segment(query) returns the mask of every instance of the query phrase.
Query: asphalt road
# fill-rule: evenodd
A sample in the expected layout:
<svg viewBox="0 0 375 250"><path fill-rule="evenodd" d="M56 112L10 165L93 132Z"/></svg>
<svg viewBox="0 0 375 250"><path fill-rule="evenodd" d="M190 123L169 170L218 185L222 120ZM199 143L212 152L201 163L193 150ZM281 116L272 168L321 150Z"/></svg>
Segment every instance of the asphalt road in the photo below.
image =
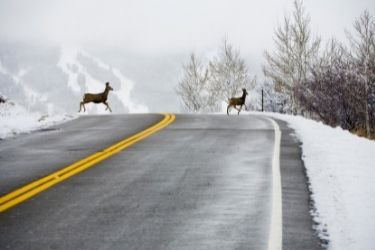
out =
<svg viewBox="0 0 375 250"><path fill-rule="evenodd" d="M272 162L274 142L274 128L268 119L259 116L177 115L175 122L161 131L81 173L0 214L0 249L267 249L271 218L272 184ZM107 116L86 116L56 127L0 142L0 196L21 186L55 171L146 128L162 119L162 115L113 115ZM309 198L299 144L286 124L278 122L282 130L281 165L283 224L283 249L319 249L319 243L312 229L312 222L309 212Z"/></svg>

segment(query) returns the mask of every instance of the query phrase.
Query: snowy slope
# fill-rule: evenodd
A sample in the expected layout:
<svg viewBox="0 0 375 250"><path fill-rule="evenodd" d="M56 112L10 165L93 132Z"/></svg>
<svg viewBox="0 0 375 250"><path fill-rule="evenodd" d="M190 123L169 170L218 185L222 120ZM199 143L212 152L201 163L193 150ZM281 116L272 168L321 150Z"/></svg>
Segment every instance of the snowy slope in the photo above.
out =
<svg viewBox="0 0 375 250"><path fill-rule="evenodd" d="M332 128L321 123L300 117L268 113L268 115L286 121L296 132L302 143L303 158L307 172L315 208L312 212L313 218L318 224L317 229L321 238L329 241L327 249L340 250L366 250L375 249L375 151L375 142L354 135L340 128Z"/></svg>
<svg viewBox="0 0 375 250"><path fill-rule="evenodd" d="M51 115L43 114L39 112L31 112L27 110L21 106L13 102L8 101L4 103L0 103L0 139L8 138L21 133L27 133L35 130L44 128L60 123L68 121L77 117L78 116L66 115Z"/></svg>
<svg viewBox="0 0 375 250"><path fill-rule="evenodd" d="M84 93L88 92L95 93L102 92L105 86L105 82L110 82L114 90L109 93L108 101L114 113L125 113L148 112L148 108L144 104L139 102L140 98L136 99L134 95L134 82L125 76L119 69L114 67L98 58L81 49L68 47L46 47L34 45L0 42L0 92L27 109L27 110L52 114L75 113L77 112ZM89 114L106 113L104 105L87 104Z"/></svg>
<svg viewBox="0 0 375 250"><path fill-rule="evenodd" d="M106 64L99 59L92 56L88 53L82 50L75 48L63 48L61 54L59 61L57 64L68 77L67 86L74 92L83 96L83 92L98 93L103 91L105 82L109 81L114 89L115 90L109 94L109 103L111 103L111 94L115 95L119 101L127 110L130 113L148 112L147 106L135 103L131 98L131 92L134 86L134 83L128 79L117 69ZM88 113L108 113L105 109L105 105L92 105L88 104ZM99 79L93 75L94 68L98 71L106 72L99 77L107 76L106 79ZM90 63L91 67L86 64ZM117 110L121 108L120 106Z"/></svg>
<svg viewBox="0 0 375 250"><path fill-rule="evenodd" d="M19 97L21 101L22 100L28 100L30 106L37 104L38 105L42 105L51 111L54 108L52 103L46 103L47 98L46 95L47 94L39 93L36 91L28 84L22 78L28 73L29 69L25 67L26 68L19 68L18 72L14 73L7 69L0 60L0 74L8 78L11 82L2 81L3 85L5 83L9 89L16 89L12 91L17 93L14 94ZM6 91L7 88L2 88L1 91ZM13 84L14 86L8 86Z"/></svg>

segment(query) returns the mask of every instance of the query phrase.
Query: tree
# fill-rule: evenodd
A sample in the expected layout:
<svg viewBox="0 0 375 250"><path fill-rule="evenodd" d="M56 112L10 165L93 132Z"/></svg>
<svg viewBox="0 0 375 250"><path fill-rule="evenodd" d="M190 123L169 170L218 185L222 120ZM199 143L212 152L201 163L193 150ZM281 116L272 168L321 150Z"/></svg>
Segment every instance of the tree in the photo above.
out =
<svg viewBox="0 0 375 250"><path fill-rule="evenodd" d="M200 112L207 109L208 95L208 69L205 69L201 62L196 57L193 52L190 57L190 62L183 66L183 75L177 86L176 91L180 96L182 100L183 109L188 112Z"/></svg>
<svg viewBox="0 0 375 250"><path fill-rule="evenodd" d="M178 84L176 91L182 100L184 110L190 112L216 112L221 110L224 103L227 104L229 98L233 97L241 93L242 88L246 88L248 91L254 87L256 78L250 79L250 75L246 66L245 62L240 55L239 50L235 49L225 39L223 46L219 49L219 54L210 61L206 67L198 60L194 54L191 55L189 64L183 66L183 75Z"/></svg>
<svg viewBox="0 0 375 250"><path fill-rule="evenodd" d="M366 9L354 23L354 34L347 33L353 49L352 60L356 66L356 70L361 80L358 87L363 88L363 93L362 97L364 109L363 111L367 136L371 137L373 133L372 128L375 125L371 123L371 118L375 119L374 111L375 109L375 42L375 23L373 18Z"/></svg>
<svg viewBox="0 0 375 250"><path fill-rule="evenodd" d="M256 78L250 79L250 75L244 60L241 56L239 49L234 49L232 45L227 42L229 41L225 40L223 46L220 48L219 53L209 64L210 74L210 91L213 95L217 97L216 101L216 105L220 108L221 103L228 102L228 99L237 95L241 92L242 88L249 90L253 88L255 84Z"/></svg>
<svg viewBox="0 0 375 250"><path fill-rule="evenodd" d="M354 65L351 60L349 51L336 41L332 40L328 45L322 57L313 66L311 70L311 75L296 91L299 102L307 111L311 112L313 116L316 116L327 124L333 126L341 126L342 128L351 130L356 129L360 122L361 98L361 89L358 88L359 80L355 72Z"/></svg>
<svg viewBox="0 0 375 250"><path fill-rule="evenodd" d="M288 108L286 96L279 92L275 91L274 85L272 82L268 81L264 81L259 92L263 89L264 99L264 110L267 111L281 113L286 113L288 110Z"/></svg>
<svg viewBox="0 0 375 250"><path fill-rule="evenodd" d="M266 60L266 65L263 65L263 69L264 75L272 81L276 91L284 94L289 99L290 105L290 110L294 113L299 113L301 112L296 95L295 90L301 86L305 82L308 77L310 72L309 69L311 65L317 57L319 50L320 42L320 38L316 38L312 37L310 27L310 18L305 12L301 1L295 1L293 14L291 21L288 17L284 17L283 25L279 25L275 31L275 36L274 40L276 48L276 52L272 53L265 51L264 55Z"/></svg>

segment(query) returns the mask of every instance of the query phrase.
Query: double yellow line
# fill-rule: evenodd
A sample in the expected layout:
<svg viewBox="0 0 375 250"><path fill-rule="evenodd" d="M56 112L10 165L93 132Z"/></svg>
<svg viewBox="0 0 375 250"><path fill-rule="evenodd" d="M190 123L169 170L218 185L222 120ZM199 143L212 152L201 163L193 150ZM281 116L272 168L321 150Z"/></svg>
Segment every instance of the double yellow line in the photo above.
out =
<svg viewBox="0 0 375 250"><path fill-rule="evenodd" d="M60 170L24 186L12 192L0 197L0 212L3 212L8 209L55 185L85 170L106 159L145 138L153 134L172 123L175 119L175 115L171 114L164 114L164 119L152 126L138 133L115 144L101 151L97 152L66 167Z"/></svg>

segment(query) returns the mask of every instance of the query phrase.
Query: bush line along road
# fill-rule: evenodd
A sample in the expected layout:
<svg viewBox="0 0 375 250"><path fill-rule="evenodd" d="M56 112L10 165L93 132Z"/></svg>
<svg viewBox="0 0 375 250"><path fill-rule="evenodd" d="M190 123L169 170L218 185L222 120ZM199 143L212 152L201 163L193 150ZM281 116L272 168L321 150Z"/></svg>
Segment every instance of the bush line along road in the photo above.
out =
<svg viewBox="0 0 375 250"><path fill-rule="evenodd" d="M298 143L285 123L273 120L264 116L246 115L237 116L211 115L174 115L141 114L135 115L85 116L61 125L0 142L1 163L0 168L0 249L319 249L319 242L312 229L312 222L309 212L309 197Z"/></svg>

